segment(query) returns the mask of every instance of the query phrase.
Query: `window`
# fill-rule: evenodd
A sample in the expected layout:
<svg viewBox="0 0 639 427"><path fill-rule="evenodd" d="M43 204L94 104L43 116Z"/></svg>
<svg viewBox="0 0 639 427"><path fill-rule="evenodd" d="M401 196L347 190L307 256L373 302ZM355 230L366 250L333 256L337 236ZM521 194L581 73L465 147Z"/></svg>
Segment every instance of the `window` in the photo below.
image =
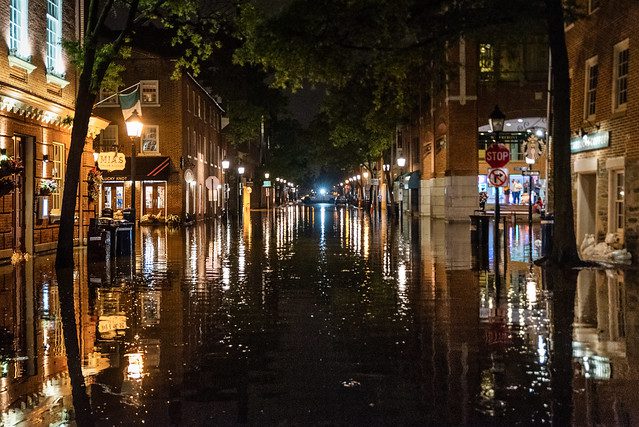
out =
<svg viewBox="0 0 639 427"><path fill-rule="evenodd" d="M51 215L56 217L60 215L64 182L65 168L66 159L65 152L65 145L53 141L50 160L52 163L52 179L55 180L58 185L56 191L51 193L49 197L51 209Z"/></svg>
<svg viewBox="0 0 639 427"><path fill-rule="evenodd" d="M600 0L589 0L588 3L588 13L591 13L598 9L600 5Z"/></svg>
<svg viewBox="0 0 639 427"><path fill-rule="evenodd" d="M99 98L101 102L101 105L118 105L118 96L116 96L116 92L108 89L101 88L100 91Z"/></svg>
<svg viewBox="0 0 639 427"><path fill-rule="evenodd" d="M597 57L594 57L586 61L585 71L586 69L585 94L585 112L584 117L587 119L592 118L596 112L596 90L598 82L598 66Z"/></svg>
<svg viewBox="0 0 639 427"><path fill-rule="evenodd" d="M187 111L191 112L190 111L190 92L187 88L186 95L187 93Z"/></svg>
<svg viewBox="0 0 639 427"><path fill-rule="evenodd" d="M9 50L10 55L17 57L26 61L30 61L30 53L28 45L28 28L27 24L28 14L28 9L27 0L10 0Z"/></svg>
<svg viewBox="0 0 639 427"><path fill-rule="evenodd" d="M613 193L612 205L611 232L615 232L624 229L624 224L625 191L624 189L625 179L624 170L618 170L612 172L614 195Z"/></svg>
<svg viewBox="0 0 639 427"><path fill-rule="evenodd" d="M201 99L199 95L198 94L197 101L197 107L198 117L201 117Z"/></svg>
<svg viewBox="0 0 639 427"><path fill-rule="evenodd" d="M159 104L158 87L158 80L146 80L141 82L141 104L150 104L155 105Z"/></svg>
<svg viewBox="0 0 639 427"><path fill-rule="evenodd" d="M144 125L141 141L142 145L141 150L142 153L159 153L159 148L158 125Z"/></svg>
<svg viewBox="0 0 639 427"><path fill-rule="evenodd" d="M100 149L106 151L118 146L118 125L108 125L100 134Z"/></svg>
<svg viewBox="0 0 639 427"><path fill-rule="evenodd" d="M492 80L495 69L494 66L494 55L493 46L490 44L480 44L479 51L479 64L480 72L482 76L482 80Z"/></svg>
<svg viewBox="0 0 639 427"><path fill-rule="evenodd" d="M624 110L626 109L628 98L628 85L629 63L629 42L628 39L615 45L614 50L614 65L613 70L614 74L613 79L613 111Z"/></svg>
<svg viewBox="0 0 639 427"><path fill-rule="evenodd" d="M62 62L62 55L61 44L62 36L61 21L62 17L61 14L62 0L47 0L47 13L46 17L47 21L46 59L46 65L47 73L60 77L64 77L64 68Z"/></svg>

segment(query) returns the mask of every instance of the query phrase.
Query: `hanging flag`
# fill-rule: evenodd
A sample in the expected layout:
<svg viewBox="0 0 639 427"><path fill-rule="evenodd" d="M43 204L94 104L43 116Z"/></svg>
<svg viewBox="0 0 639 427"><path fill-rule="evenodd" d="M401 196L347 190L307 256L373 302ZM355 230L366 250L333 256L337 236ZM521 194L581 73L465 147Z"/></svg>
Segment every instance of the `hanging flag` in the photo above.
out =
<svg viewBox="0 0 639 427"><path fill-rule="evenodd" d="M134 111L137 111L138 115L142 115L141 109L140 94L140 84L137 84L134 90L126 94L122 93L119 94L119 98L120 104L125 121L132 115Z"/></svg>

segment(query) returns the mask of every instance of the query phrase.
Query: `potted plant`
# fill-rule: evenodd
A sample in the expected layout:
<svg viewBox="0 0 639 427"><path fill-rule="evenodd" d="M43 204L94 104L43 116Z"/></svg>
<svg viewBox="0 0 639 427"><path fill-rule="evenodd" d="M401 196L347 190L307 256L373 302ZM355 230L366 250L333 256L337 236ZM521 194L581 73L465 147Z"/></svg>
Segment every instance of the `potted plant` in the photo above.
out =
<svg viewBox="0 0 639 427"><path fill-rule="evenodd" d="M0 178L0 197L10 194L15 188L16 187L15 183L13 179L8 177L2 177L4 178Z"/></svg>
<svg viewBox="0 0 639 427"><path fill-rule="evenodd" d="M57 190L58 185L56 181L52 179L41 179L40 182L39 192L39 196L48 196L50 195Z"/></svg>

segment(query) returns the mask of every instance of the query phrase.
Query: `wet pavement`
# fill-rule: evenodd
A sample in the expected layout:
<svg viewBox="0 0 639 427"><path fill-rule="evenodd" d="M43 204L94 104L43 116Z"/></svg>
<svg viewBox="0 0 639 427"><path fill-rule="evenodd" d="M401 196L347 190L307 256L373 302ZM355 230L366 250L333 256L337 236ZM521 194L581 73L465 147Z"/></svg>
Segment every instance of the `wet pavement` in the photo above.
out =
<svg viewBox="0 0 639 427"><path fill-rule="evenodd" d="M241 224L202 224L186 229L140 228L135 259L122 258L107 262L87 262L87 249L77 249L74 299L62 298L52 266L53 256L40 256L18 266L0 266L0 420L2 425L75 425L75 408L83 396L89 399L97 425L229 425L299 425L556 424L639 425L639 403L635 389L639 375L639 274L633 270L583 271L575 274L530 268L530 251L538 258L540 233L536 224L530 241L527 223L507 226L497 269L494 252L472 253L469 225L406 218L398 225L351 208L317 205L246 214ZM72 318L76 319L79 347L67 350L64 332L73 331ZM82 376L68 374L71 360L81 360ZM86 393L70 386L84 380Z"/></svg>

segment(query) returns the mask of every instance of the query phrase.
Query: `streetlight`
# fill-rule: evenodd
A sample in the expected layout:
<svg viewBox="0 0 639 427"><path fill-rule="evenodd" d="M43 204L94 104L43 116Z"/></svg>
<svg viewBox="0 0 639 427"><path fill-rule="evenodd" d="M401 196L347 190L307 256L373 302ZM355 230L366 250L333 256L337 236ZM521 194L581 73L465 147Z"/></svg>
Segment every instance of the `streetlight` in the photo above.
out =
<svg viewBox="0 0 639 427"><path fill-rule="evenodd" d="M404 158L403 155L399 154L401 155L397 158L397 163L398 167L403 168L405 166L406 162L405 156Z"/></svg>
<svg viewBox="0 0 639 427"><path fill-rule="evenodd" d="M132 240L132 247L134 247L135 238L136 212L136 162L137 150L136 139L140 139L142 132L143 124L136 110L135 109L126 121L127 134L131 140L132 155L131 156L131 166L130 170L132 183L131 198L131 215L133 223Z"/></svg>
<svg viewBox="0 0 639 427"><path fill-rule="evenodd" d="M238 175L238 217L242 216L243 212L243 204L241 204L242 190L242 175L244 174L245 170L244 166L240 165L237 169Z"/></svg>
<svg viewBox="0 0 639 427"><path fill-rule="evenodd" d="M269 191L269 187L267 187L265 188L266 196L267 212L268 214L269 208L269 198L270 196ZM271 175L267 172L264 173L265 180L268 180L270 176Z"/></svg>
<svg viewBox="0 0 639 427"><path fill-rule="evenodd" d="M221 162L224 178L224 200L223 198L224 204L227 224L228 224L229 209L228 202L228 194L229 190L228 186L226 173L230 166L230 161L226 159L225 159Z"/></svg>

